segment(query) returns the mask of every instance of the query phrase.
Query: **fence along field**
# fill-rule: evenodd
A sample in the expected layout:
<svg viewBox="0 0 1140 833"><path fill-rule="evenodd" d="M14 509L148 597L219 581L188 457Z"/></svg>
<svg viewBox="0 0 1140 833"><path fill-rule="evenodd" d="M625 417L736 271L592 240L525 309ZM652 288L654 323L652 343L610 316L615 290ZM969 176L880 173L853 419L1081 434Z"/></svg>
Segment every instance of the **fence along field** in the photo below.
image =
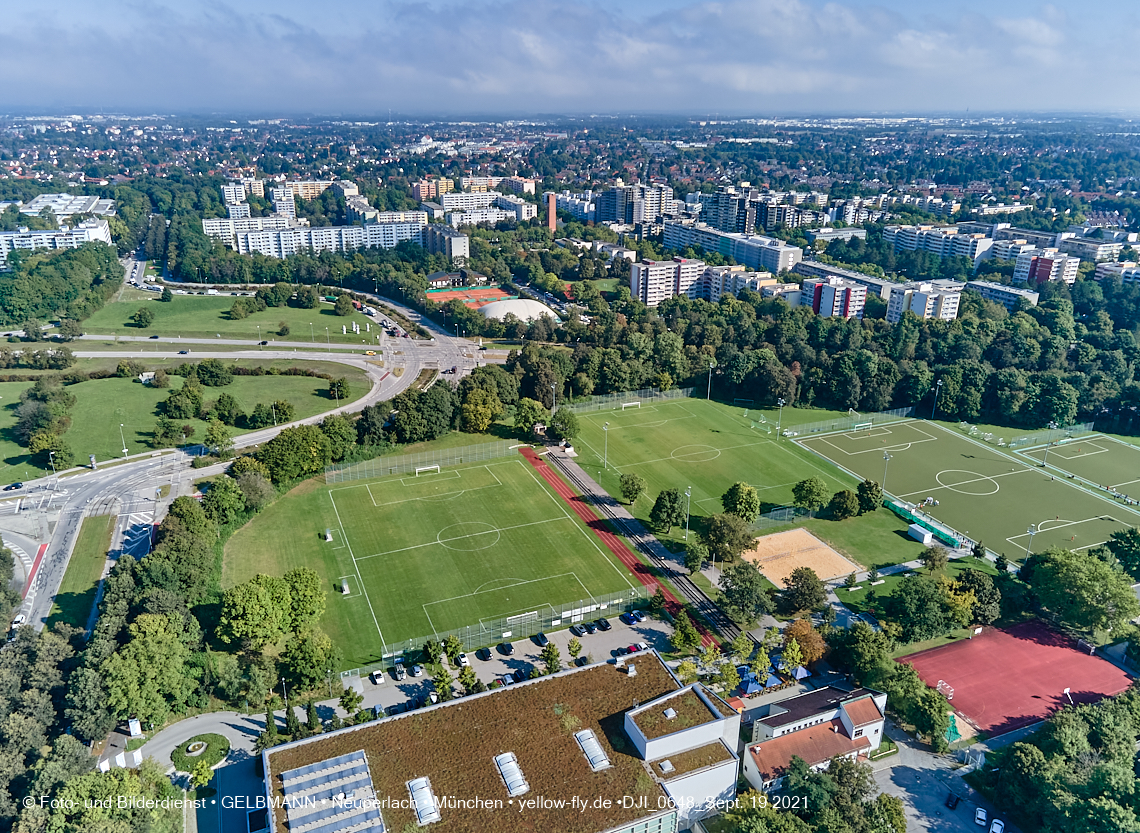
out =
<svg viewBox="0 0 1140 833"><path fill-rule="evenodd" d="M884 483L888 493L910 504L921 504L931 497L939 503L921 510L972 540L983 542L989 549L1012 558L1024 557L1032 539L1032 551L1041 551L1055 545L1079 551L1103 543L1114 530L1140 523L1140 512L1073 485L1068 478L1003 449L927 421L913 421L799 439L800 444L860 477Z"/></svg>

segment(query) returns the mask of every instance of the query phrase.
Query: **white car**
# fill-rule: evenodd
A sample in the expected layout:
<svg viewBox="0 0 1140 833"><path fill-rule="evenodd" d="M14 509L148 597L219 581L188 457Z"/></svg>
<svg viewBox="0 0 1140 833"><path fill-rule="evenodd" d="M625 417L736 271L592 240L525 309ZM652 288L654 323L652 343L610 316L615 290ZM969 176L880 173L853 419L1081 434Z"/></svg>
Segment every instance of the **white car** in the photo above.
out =
<svg viewBox="0 0 1140 833"><path fill-rule="evenodd" d="M13 620L12 625L13 627L17 627L22 625L26 623L26 615L21 613L16 616Z"/></svg>
<svg viewBox="0 0 1140 833"><path fill-rule="evenodd" d="M457 658L459 667L466 667L470 665L470 661L465 653L460 653Z"/></svg>
<svg viewBox="0 0 1140 833"><path fill-rule="evenodd" d="M991 823L990 829L990 833L1003 833L1004 829L1004 823L1002 820L996 819Z"/></svg>
<svg viewBox="0 0 1140 833"><path fill-rule="evenodd" d="M423 675L424 671L423 667L420 665L413 665L411 669L411 676L415 678Z"/></svg>
<svg viewBox="0 0 1140 833"><path fill-rule="evenodd" d="M976 809L974 819L976 824L984 827L987 821L987 813L985 809L980 807Z"/></svg>

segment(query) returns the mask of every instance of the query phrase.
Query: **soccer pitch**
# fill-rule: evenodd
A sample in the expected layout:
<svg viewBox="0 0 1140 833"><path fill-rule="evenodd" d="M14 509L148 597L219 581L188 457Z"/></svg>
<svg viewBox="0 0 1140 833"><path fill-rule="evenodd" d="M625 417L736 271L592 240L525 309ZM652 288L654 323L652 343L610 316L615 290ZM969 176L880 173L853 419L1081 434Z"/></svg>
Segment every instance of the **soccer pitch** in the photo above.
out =
<svg viewBox="0 0 1140 833"><path fill-rule="evenodd" d="M1022 558L1030 544L1029 528L1033 525L1032 550L1041 551L1055 545L1079 551L1103 543L1114 530L1140 524L1140 512L1071 485L1067 478L1052 475L1032 462L927 421L914 421L802 439L800 443L860 476L882 482L891 495L914 504L932 497L940 503L922 510L963 534L1011 558Z"/></svg>
<svg viewBox="0 0 1140 833"><path fill-rule="evenodd" d="M1072 439L1047 448L1041 447L1021 452L1037 461L1045 461L1049 466L1077 476L1101 487L1106 487L1135 499L1140 499L1140 449L1128 443L1106 436L1095 436L1086 438Z"/></svg>
<svg viewBox="0 0 1140 833"><path fill-rule="evenodd" d="M327 583L327 611L322 625L343 651L347 667L373 662L412 639L461 632L470 626L635 589L626 569L605 551L595 533L584 526L521 458L507 458L500 462L443 469L437 473L399 476L330 487L309 481L279 500L231 538L227 545L223 584L228 588L260 572L278 576L294 566L313 566ZM340 592L346 582L350 593ZM324 540L330 529L333 541Z"/></svg>

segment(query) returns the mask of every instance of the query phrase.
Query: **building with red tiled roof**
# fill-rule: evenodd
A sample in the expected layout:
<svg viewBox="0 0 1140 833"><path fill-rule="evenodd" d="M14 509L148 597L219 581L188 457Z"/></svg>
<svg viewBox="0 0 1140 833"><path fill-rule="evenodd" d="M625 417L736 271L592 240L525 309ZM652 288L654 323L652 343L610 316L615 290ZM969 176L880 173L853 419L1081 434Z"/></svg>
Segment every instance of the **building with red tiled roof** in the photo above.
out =
<svg viewBox="0 0 1140 833"><path fill-rule="evenodd" d="M751 785L758 790L769 790L778 787L793 757L801 757L812 769L825 769L835 757L853 758L879 749L885 724L886 694L863 687L850 691L829 686L767 705L767 713L757 718L753 726L753 744L749 746L744 757L744 775Z"/></svg>

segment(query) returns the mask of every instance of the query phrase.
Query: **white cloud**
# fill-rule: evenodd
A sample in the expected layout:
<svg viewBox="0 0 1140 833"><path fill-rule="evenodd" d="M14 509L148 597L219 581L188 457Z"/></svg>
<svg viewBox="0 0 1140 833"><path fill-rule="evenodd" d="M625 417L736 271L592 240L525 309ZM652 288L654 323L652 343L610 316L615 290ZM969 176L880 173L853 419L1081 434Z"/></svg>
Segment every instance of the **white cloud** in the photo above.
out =
<svg viewBox="0 0 1140 833"><path fill-rule="evenodd" d="M853 0L676 0L667 6L580 0L472 0L447 4L384 0L380 2L259 0L231 7L212 0L166 5L158 2L89 4L66 1L18 10L0 34L0 104L7 108L53 105L297 112L504 112L613 111L736 112L934 110L959 107L1017 109L1135 109L1135 70L1124 42L1130 27L1103 27L1096 13L1072 19L1056 7L1029 0L988 12L985 3L952 10L941 4ZM1045 75L1042 67L1062 65L1066 71ZM1106 76L1117 80L1111 87L1097 82Z"/></svg>

